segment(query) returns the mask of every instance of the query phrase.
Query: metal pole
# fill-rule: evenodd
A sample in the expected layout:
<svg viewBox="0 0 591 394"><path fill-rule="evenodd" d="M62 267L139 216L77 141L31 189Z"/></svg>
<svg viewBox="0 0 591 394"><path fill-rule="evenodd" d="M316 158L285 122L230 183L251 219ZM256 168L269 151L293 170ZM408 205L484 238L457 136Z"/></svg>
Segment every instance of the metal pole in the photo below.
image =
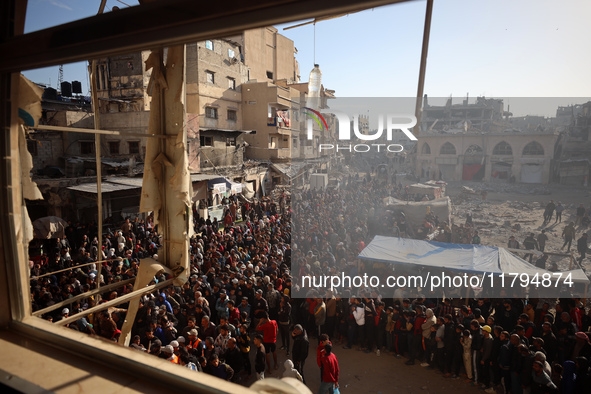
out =
<svg viewBox="0 0 591 394"><path fill-rule="evenodd" d="M98 209L97 226L97 237L98 241L97 254L97 261L103 260L102 251L102 180L101 147L101 141L100 134L95 134L95 150L96 164L97 186L97 203ZM90 74L91 90L92 108L94 116L94 130L100 130L100 124L97 86L96 71L96 60L91 60L91 70ZM100 281L102 269L102 263L98 263L97 266L96 285L96 289L100 290ZM106 4L106 0L101 0L101 3L99 7L98 14L102 14ZM101 297L99 292L96 296L95 306L99 304Z"/></svg>
<svg viewBox="0 0 591 394"><path fill-rule="evenodd" d="M426 71L426 67L430 34L430 30L433 4L433 0L427 0L423 39L421 57L419 77L415 110L415 114L417 121L417 123L414 128L414 135L418 135L420 130L421 117L422 113L422 102L424 90L424 84Z"/></svg>

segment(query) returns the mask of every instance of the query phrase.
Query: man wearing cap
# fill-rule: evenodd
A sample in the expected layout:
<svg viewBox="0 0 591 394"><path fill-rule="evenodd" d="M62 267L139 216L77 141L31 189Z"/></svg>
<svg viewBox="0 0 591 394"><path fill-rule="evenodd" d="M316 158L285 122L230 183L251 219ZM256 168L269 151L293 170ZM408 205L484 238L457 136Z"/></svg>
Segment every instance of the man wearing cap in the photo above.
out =
<svg viewBox="0 0 591 394"><path fill-rule="evenodd" d="M173 346L169 345L166 346L162 348L162 352L166 355L166 359L171 362L177 364L178 364L178 356L175 355Z"/></svg>
<svg viewBox="0 0 591 394"><path fill-rule="evenodd" d="M203 342L198 337L198 331L195 327L188 332L188 342L186 343L186 347L190 354L196 357L199 357L203 355L203 350L204 346Z"/></svg>
<svg viewBox="0 0 591 394"><path fill-rule="evenodd" d="M490 374L494 359L493 361L491 358L493 344L493 340L491 336L491 332L492 330L490 326L484 325L482 328L482 345L480 351L481 353L480 362L482 370L482 383L486 392L497 392L490 386Z"/></svg>

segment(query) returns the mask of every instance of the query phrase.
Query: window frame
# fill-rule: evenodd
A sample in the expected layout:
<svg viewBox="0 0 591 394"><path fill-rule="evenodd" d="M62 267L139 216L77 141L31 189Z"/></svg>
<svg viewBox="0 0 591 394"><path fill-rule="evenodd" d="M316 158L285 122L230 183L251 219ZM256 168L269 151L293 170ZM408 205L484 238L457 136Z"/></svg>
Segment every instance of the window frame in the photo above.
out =
<svg viewBox="0 0 591 394"><path fill-rule="evenodd" d="M455 155L457 154L457 150L456 147L450 142L448 141L444 143L440 148L439 154L442 155ZM451 152L451 150L446 147L450 146L453 147L453 152ZM444 150L445 147L445 152Z"/></svg>
<svg viewBox="0 0 591 394"><path fill-rule="evenodd" d="M204 136L202 135L198 138L200 138L200 146L203 147L211 147L215 146L213 144L214 140L212 136ZM207 143L208 142L210 143Z"/></svg>
<svg viewBox="0 0 591 394"><path fill-rule="evenodd" d="M231 77L227 77L228 83L228 88L232 90L236 90L236 79Z"/></svg>
<svg viewBox="0 0 591 394"><path fill-rule="evenodd" d="M120 155L120 149L121 145L119 140L110 140L108 141L109 153L113 155ZM116 143L116 152L113 151L112 147L115 146Z"/></svg>
<svg viewBox="0 0 591 394"><path fill-rule="evenodd" d="M206 77L206 81L204 82L215 85L215 72L214 72L210 70L205 70Z"/></svg>
<svg viewBox="0 0 591 394"><path fill-rule="evenodd" d="M79 144L80 152L81 155L88 155L92 154L96 152L96 147L94 141L82 140L78 140Z"/></svg>
<svg viewBox="0 0 591 394"><path fill-rule="evenodd" d="M543 147L539 142L535 141L532 141L527 144L526 144L522 150L522 156L541 156L545 155L545 151ZM535 151L532 147L536 147Z"/></svg>
<svg viewBox="0 0 591 394"><path fill-rule="evenodd" d="M423 143L423 144L421 148L421 154L424 155L431 155L431 150L430 146L427 142Z"/></svg>
<svg viewBox="0 0 591 394"><path fill-rule="evenodd" d="M217 120L219 115L218 110L216 107L210 106L206 106L205 109L205 118L210 119L215 119ZM213 116L209 116L212 115L213 113Z"/></svg>
<svg viewBox="0 0 591 394"><path fill-rule="evenodd" d="M238 117L237 112L239 111L232 109L227 109L227 120L232 122L236 122ZM233 115L234 116L230 116L231 112Z"/></svg>
<svg viewBox="0 0 591 394"><path fill-rule="evenodd" d="M201 389L205 391L244 393L252 393L250 389L204 375L191 376L167 363L153 365L153 359L128 349L124 349L43 321L31 315L29 273L25 264L26 250L24 245L16 239L16 230L22 228L18 218L24 217L22 205L23 200L17 164L18 160L18 140L16 106L12 104L8 115L0 114L1 122L6 131L6 144L0 150L4 156L11 159L0 164L0 173L10 176L4 183L12 188L8 191L0 193L1 208L8 208L0 215L10 220L2 221L0 228L2 240L6 241L5 252L0 261L5 264L0 282L6 291L0 292L0 298L8 307L0 311L0 322L5 323L20 333L28 336L29 340L48 343L120 368L127 373L139 376L150 374L160 383L170 383L172 389ZM35 54L35 65L42 67L82 59L102 57L107 52L120 50L124 47L130 51L141 50L159 45L179 43L184 36L185 41L191 41L180 33L188 23L184 17L179 27L162 25L150 26L155 31L163 34L137 32L142 24L113 41L112 35L97 39L99 45L89 45L81 39L74 40L74 47L83 49L80 53L74 50L62 51L63 47L49 48L47 31L63 31L63 25L49 29L22 35L17 39L27 41L34 37L40 37L39 53ZM8 56L1 75L2 105L16 103L18 80L17 69L32 69L30 58L17 66L10 65L15 56ZM278 11L287 8L292 19L307 15L299 4L269 4L260 9L248 22L248 27L272 25L277 19ZM117 20L119 12L72 22L72 25L88 24L94 32L100 24L97 19L105 26L108 21ZM332 11L358 10L359 3L347 2L343 4L318 5L318 12L328 14ZM137 17L146 14L147 10L158 10L165 7L155 3L140 7L133 7L120 13ZM18 13L14 7L9 10L16 14L14 28L7 33L11 38L22 34L18 24L24 20L24 13ZM217 16L216 25L226 26L225 22L235 17L237 13ZM200 40L210 27L196 29L192 36ZM129 44L134 34L140 39L137 43ZM232 25L232 29L247 27L243 24ZM0 17L4 22L14 15ZM0 45L10 47L11 43L4 42ZM16 156L10 156L10 151L17 152ZM9 106L3 105L1 113ZM121 42L120 46L109 44ZM10 0L13 6L17 0ZM208 22L199 25L209 26Z"/></svg>
<svg viewBox="0 0 591 394"><path fill-rule="evenodd" d="M128 145L128 150L129 154L140 154L141 146L140 141L135 141L135 140L133 141L127 141ZM137 152L132 152L132 144L137 144Z"/></svg>
<svg viewBox="0 0 591 394"><path fill-rule="evenodd" d="M511 145L507 142L506 141L502 141L498 143L497 143L493 149L493 150L492 154L496 156L512 156L513 154L513 149Z"/></svg>
<svg viewBox="0 0 591 394"><path fill-rule="evenodd" d="M205 40L205 48L209 50L214 51L215 48L213 40Z"/></svg>

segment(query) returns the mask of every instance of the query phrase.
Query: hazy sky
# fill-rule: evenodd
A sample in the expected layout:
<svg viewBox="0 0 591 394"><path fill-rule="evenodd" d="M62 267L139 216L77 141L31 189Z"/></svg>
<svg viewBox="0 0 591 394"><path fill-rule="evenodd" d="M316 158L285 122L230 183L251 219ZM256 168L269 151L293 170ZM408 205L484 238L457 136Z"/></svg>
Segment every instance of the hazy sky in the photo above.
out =
<svg viewBox="0 0 591 394"><path fill-rule="evenodd" d="M544 0L435 0L426 76L425 93L433 97L456 97L458 102L469 93L470 97L561 97L560 105L586 102L591 95L591 53L589 49L591 1L585 0L554 1ZM426 1L418 0L369 10L316 24L316 41L313 24L289 30L282 29L295 23L278 26L280 33L295 41L302 80L306 81L314 63L314 40L316 44L315 59L323 72L323 84L341 97L412 97L416 95ZM30 0L25 31L37 30L96 14L100 0ZM64 81L81 80L84 91L88 91L88 80L83 63L64 65ZM57 67L24 72L33 81L56 86L58 74ZM529 113L549 116L554 114L556 104L552 103L536 108L510 108L517 114ZM127 7L119 1L108 0L106 12L114 6ZM121 0L132 7L138 0Z"/></svg>

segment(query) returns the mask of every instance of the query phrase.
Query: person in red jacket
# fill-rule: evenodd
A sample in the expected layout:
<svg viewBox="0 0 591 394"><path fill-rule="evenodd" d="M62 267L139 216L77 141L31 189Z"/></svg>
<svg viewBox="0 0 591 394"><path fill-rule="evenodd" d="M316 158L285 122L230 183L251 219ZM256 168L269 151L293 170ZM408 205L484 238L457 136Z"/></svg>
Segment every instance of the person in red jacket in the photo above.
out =
<svg viewBox="0 0 591 394"><path fill-rule="evenodd" d="M278 366L276 350L276 342L277 336L278 326L275 320L270 320L268 313L265 312L263 317L256 328L257 331L263 331L263 344L265 348L266 352L266 362L269 375L271 372L270 357L270 353L274 354L273 355L274 365L275 369L278 369Z"/></svg>
<svg viewBox="0 0 591 394"><path fill-rule="evenodd" d="M325 344L325 354L321 358L318 363L318 364L321 369L322 376L320 386L318 393L321 394L333 394L335 390L339 387L338 383L339 375L339 368L338 361L336 357L332 352L332 344Z"/></svg>

